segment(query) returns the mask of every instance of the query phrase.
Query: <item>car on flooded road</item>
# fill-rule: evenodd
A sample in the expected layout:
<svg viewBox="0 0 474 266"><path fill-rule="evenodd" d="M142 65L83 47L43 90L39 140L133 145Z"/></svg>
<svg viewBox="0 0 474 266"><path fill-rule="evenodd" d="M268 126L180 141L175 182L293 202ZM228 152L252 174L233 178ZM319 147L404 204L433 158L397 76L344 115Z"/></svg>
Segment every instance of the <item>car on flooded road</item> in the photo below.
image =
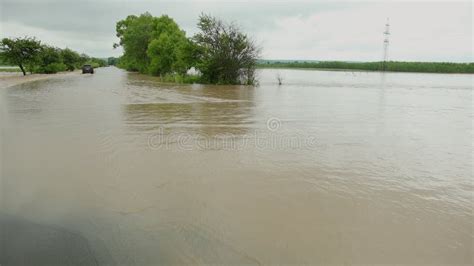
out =
<svg viewBox="0 0 474 266"><path fill-rule="evenodd" d="M93 74L94 74L94 68L90 65L83 65L82 70L82 74L88 73Z"/></svg>

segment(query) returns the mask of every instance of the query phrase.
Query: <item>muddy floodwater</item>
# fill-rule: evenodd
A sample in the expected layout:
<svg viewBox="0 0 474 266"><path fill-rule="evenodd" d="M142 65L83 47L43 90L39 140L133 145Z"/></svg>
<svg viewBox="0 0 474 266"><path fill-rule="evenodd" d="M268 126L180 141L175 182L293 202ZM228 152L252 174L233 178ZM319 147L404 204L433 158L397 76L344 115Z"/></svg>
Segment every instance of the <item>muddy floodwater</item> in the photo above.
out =
<svg viewBox="0 0 474 266"><path fill-rule="evenodd" d="M161 84L154 78L109 67L98 69L94 75L76 74L22 84L0 90L1 137L0 222L1 249L0 264L67 265L109 265L226 264L230 265L311 264L473 264L473 101L472 75L421 74L307 71L303 70L259 70L259 87ZM277 86L276 74L283 76L283 85Z"/></svg>

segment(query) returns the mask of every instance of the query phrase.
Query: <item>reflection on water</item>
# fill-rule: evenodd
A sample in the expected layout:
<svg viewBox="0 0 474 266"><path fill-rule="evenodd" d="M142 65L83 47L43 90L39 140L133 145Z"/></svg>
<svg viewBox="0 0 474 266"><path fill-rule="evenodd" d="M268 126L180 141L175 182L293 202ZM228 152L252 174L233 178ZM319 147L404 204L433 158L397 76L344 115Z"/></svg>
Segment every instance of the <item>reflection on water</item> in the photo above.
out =
<svg viewBox="0 0 474 266"><path fill-rule="evenodd" d="M114 68L102 68L94 75L78 75L24 84L0 91L2 131L2 177L1 181L2 241L10 242L13 231L22 235L1 254L0 263L22 260L21 251L29 252L33 244L45 243L44 252L31 257L40 262L70 264L110 264L133 265L178 264L310 264L353 263L468 264L472 262L473 239L472 190L472 80L470 75L449 75L281 70L261 70L259 87L160 84L155 78L121 71ZM250 139L249 144L238 149L224 145L184 149L180 133L225 144L231 139L237 141ZM175 140L165 147L150 145L150 136L163 136ZM275 77L278 71L284 78L284 86L278 86ZM287 139L299 141L300 145L288 145ZM315 146L301 140L316 140Z"/></svg>
<svg viewBox="0 0 474 266"><path fill-rule="evenodd" d="M132 129L147 131L152 131L158 128L166 128L167 133L191 132L212 136L218 134L243 134L255 123L253 109L255 105L254 98L255 88L242 86L215 86L187 85L181 86L160 84L155 78L136 74L129 74L127 98L129 102L123 106L126 124Z"/></svg>

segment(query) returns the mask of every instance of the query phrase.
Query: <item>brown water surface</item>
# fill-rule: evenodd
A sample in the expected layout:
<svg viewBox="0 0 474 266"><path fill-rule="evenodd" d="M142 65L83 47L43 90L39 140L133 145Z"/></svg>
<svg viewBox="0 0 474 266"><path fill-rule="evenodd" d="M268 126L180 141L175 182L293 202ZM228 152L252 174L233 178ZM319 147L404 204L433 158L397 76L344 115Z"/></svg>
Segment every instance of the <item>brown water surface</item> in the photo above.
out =
<svg viewBox="0 0 474 266"><path fill-rule="evenodd" d="M306 71L300 70L261 70L259 87L161 84L154 78L126 72L110 67L98 69L94 75L73 75L23 84L0 90L1 150L0 208L3 250L0 263L37 262L48 264L110 264L133 265L184 264L328 264L334 263L473 264L472 75L460 75ZM276 73L283 75L284 85L277 86Z"/></svg>

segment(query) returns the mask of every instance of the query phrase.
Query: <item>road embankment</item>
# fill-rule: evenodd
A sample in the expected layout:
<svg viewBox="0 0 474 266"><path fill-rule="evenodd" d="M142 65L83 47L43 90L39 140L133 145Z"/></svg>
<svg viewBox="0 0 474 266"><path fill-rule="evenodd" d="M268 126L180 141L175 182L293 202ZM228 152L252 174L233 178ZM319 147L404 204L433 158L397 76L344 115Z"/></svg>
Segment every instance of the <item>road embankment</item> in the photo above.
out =
<svg viewBox="0 0 474 266"><path fill-rule="evenodd" d="M4 72L0 73L0 89L6 88L24 83L52 78L72 75L76 75L80 74L80 70L75 70L77 71L69 72L62 72L54 74L29 74L25 76L24 77L20 71L20 73L16 72Z"/></svg>

